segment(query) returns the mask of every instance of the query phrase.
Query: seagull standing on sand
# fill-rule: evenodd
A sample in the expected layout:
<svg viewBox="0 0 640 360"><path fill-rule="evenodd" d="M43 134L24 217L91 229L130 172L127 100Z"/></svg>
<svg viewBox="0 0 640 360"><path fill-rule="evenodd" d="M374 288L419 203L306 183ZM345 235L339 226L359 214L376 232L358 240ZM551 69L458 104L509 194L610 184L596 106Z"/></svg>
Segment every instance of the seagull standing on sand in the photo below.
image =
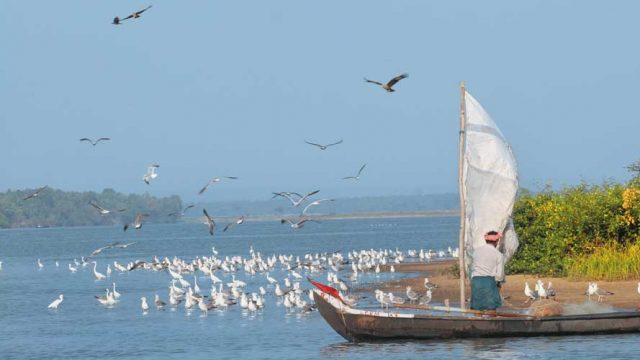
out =
<svg viewBox="0 0 640 360"><path fill-rule="evenodd" d="M317 147L321 150L326 150L328 147L340 144L344 141L342 139L337 142L329 144L323 145L306 141L304 142L306 143Z"/></svg>
<svg viewBox="0 0 640 360"><path fill-rule="evenodd" d="M408 77L408 74L404 73L395 77L390 80L385 84L383 84L383 83L365 78L366 82L375 84L380 86L385 90L388 92L394 92L393 86L399 81Z"/></svg>
<svg viewBox="0 0 640 360"><path fill-rule="evenodd" d="M530 288L527 281L526 283L525 281L525 286L524 293L527 297L527 301L524 303L526 303L530 301L536 300L536 296L535 294Z"/></svg>
<svg viewBox="0 0 640 360"><path fill-rule="evenodd" d="M30 194L22 199L24 201L33 198L38 197L42 191L46 189L48 186L46 185L44 186L39 188L34 192Z"/></svg>
<svg viewBox="0 0 640 360"><path fill-rule="evenodd" d="M59 297L49 304L48 307L50 309L57 310L59 305L63 302L64 298L63 294L60 294Z"/></svg>
<svg viewBox="0 0 640 360"><path fill-rule="evenodd" d="M224 176L220 177L215 177L210 180L209 181L198 193L198 195L200 195L204 193L208 188L210 185L221 181L223 178L235 180L239 178L238 177L232 176Z"/></svg>
<svg viewBox="0 0 640 360"><path fill-rule="evenodd" d="M360 178L360 176L363 170L366 166L367 164L365 163L359 170L356 176L351 176L343 177L343 181L345 179L350 179L359 180Z"/></svg>
<svg viewBox="0 0 640 360"><path fill-rule="evenodd" d="M206 221L210 235L213 236L214 234L215 224L216 226L214 219L207 213L206 209L203 209L203 211Z"/></svg>
<svg viewBox="0 0 640 360"><path fill-rule="evenodd" d="M106 141L111 139L107 137L103 137L101 138L100 138L95 141L94 141L89 138L81 138L80 141L86 141L93 145L94 147L101 141Z"/></svg>

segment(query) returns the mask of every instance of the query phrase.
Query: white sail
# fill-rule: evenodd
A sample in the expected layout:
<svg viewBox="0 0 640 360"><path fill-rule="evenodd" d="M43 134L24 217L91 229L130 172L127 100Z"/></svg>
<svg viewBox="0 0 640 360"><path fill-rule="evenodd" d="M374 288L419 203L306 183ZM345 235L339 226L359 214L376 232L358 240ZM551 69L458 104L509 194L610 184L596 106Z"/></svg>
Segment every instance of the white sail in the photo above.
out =
<svg viewBox="0 0 640 360"><path fill-rule="evenodd" d="M465 128L465 138L463 162L463 192L465 203L465 263L468 270L473 258L474 248L485 244L484 234L489 231L503 232L504 236L500 243L500 248L508 261L518 247L518 240L511 221L511 216L518 187L518 176L516 162L510 147L502 133L488 114L478 102L466 91L465 96L466 117Z"/></svg>

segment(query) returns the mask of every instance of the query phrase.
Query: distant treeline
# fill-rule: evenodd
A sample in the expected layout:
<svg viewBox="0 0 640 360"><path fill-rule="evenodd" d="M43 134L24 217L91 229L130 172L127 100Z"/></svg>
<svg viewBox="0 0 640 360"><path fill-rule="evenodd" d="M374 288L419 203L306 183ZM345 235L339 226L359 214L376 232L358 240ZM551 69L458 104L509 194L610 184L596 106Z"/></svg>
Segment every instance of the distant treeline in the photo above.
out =
<svg viewBox="0 0 640 360"><path fill-rule="evenodd" d="M182 202L179 196L173 196L160 198L148 195L128 194L119 193L111 189L104 189L101 193L93 192L68 192L50 188L46 188L35 197L27 200L22 199L33 193L36 189L16 190L9 190L0 194L0 228L70 226L103 225L118 225L131 222L137 213L148 213L148 222L176 222L175 216L166 216L170 213L182 210ZM112 212L102 215L99 210L90 205L91 202Z"/></svg>

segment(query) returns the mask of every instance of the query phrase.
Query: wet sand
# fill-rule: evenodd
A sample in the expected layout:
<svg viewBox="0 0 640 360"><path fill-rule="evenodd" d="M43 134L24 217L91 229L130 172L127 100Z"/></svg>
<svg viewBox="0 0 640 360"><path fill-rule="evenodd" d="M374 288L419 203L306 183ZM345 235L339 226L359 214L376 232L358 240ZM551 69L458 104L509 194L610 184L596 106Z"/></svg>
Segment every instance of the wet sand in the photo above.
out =
<svg viewBox="0 0 640 360"><path fill-rule="evenodd" d="M448 298L452 306L459 306L459 279L451 275L451 269L458 260L450 261L437 261L426 263L407 263L394 265L396 272L421 272L421 276L377 284L376 288L386 291L391 291L398 295L406 296L405 292L406 286L410 286L415 290L422 292L426 291L424 287L424 278L428 277L430 282L439 285L433 293L432 303L442 303ZM599 288L615 294L603 297L601 303L618 308L635 309L640 310L640 295L637 290L638 286L638 280L628 280L624 281L596 281ZM580 281L563 278L545 277L540 277L546 287L550 280L557 293L555 300L563 304L582 304L587 300L586 291L589 281ZM502 295L506 298L503 305L507 309L522 309L530 307L524 292L525 281L533 289L538 277L530 275L507 275L506 282L503 286ZM466 297L470 298L470 288L467 280ZM380 271L389 271L389 266L383 266ZM592 301L598 301L597 296L592 296ZM369 289L361 289L366 292Z"/></svg>

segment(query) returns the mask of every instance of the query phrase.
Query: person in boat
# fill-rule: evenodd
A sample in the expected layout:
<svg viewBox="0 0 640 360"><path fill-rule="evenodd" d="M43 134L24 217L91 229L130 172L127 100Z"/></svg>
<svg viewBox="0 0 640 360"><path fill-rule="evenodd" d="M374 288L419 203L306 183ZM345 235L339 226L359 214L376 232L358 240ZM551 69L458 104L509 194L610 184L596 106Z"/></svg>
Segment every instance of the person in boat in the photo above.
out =
<svg viewBox="0 0 640 360"><path fill-rule="evenodd" d="M473 258L471 276L471 301L470 308L476 310L495 310L502 305L502 301L499 289L504 280L504 256L497 248L501 234L495 231L490 231L484 235L485 244L475 249Z"/></svg>

